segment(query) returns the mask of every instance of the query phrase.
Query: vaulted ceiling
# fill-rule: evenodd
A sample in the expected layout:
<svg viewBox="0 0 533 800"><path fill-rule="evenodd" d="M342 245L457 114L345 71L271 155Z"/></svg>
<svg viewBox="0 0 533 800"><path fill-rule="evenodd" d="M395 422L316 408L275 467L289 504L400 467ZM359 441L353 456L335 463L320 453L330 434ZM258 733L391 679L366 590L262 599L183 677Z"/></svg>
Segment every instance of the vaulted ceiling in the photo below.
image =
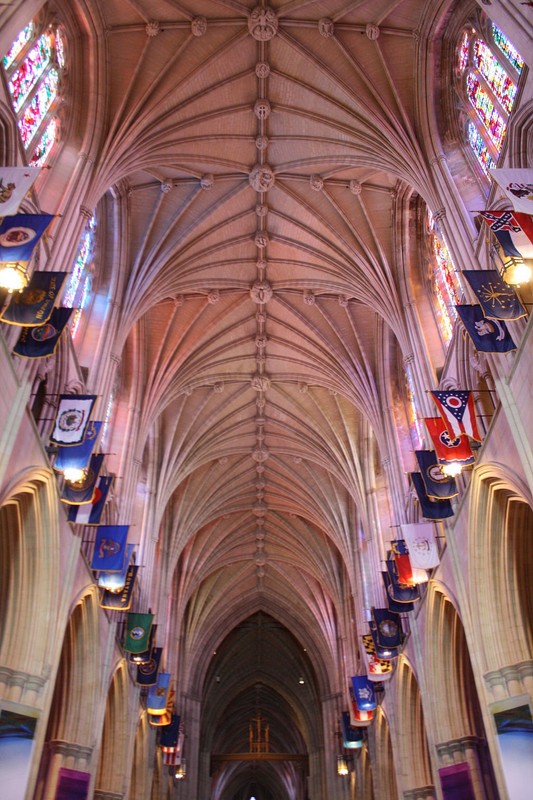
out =
<svg viewBox="0 0 533 800"><path fill-rule="evenodd" d="M96 203L111 187L116 203L109 242L120 318L114 350L123 354L121 378L138 408L134 453L154 494L153 529L159 531L160 611L172 597L171 626L182 681L205 698L204 724L209 723L208 749L239 747L253 708L261 707L281 748L309 747L319 734L305 709L339 684L338 640L365 592L356 552L376 513L389 518L381 461L394 458L390 408L399 351L407 349L405 235L410 192L433 196L427 165L426 60L439 3L414 0L281 0L258 4L253 0L103 0L92 4L94 28L106 31L95 50L97 84L86 104L100 124L94 135L97 168L90 200ZM231 777L219 797L242 797L233 767ZM264 777L265 792L279 788L278 779ZM290 717L293 730L278 724L280 716Z"/></svg>

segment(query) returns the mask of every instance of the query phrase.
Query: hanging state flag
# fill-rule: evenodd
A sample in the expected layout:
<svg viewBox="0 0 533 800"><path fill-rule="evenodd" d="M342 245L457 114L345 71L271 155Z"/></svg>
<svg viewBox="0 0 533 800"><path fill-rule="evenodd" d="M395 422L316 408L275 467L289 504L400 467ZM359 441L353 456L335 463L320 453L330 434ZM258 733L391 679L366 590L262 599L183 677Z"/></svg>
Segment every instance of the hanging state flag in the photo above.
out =
<svg viewBox="0 0 533 800"><path fill-rule="evenodd" d="M495 319L485 318L481 305L456 305L456 309L466 330L469 335L476 350L483 352L502 353L517 349L509 333L505 322Z"/></svg>
<svg viewBox="0 0 533 800"><path fill-rule="evenodd" d="M126 652L133 653L141 653L147 651L153 619L153 614L149 613L137 613L129 612L127 618L127 628L125 641L123 646Z"/></svg>
<svg viewBox="0 0 533 800"><path fill-rule="evenodd" d="M387 603L389 610L399 613L404 613L414 611L414 602L408 599L412 590L408 588L403 589L397 586L393 587L388 570L386 570L381 572L386 594ZM403 598L400 600L396 600L395 597Z"/></svg>
<svg viewBox="0 0 533 800"><path fill-rule="evenodd" d="M477 424L472 393L470 390L433 390L431 394L448 431L456 437L460 436L464 434L476 441L481 442L482 438L479 432Z"/></svg>
<svg viewBox="0 0 533 800"><path fill-rule="evenodd" d="M502 169L494 168L489 170L489 174L502 190L511 202L515 211L521 212L529 215L533 214L533 169Z"/></svg>
<svg viewBox="0 0 533 800"><path fill-rule="evenodd" d="M133 589L139 567L135 565L130 565L127 570L124 584L121 590L117 591L112 591L105 589L101 591L100 602L100 606L105 609L124 611L129 610L131 606Z"/></svg>
<svg viewBox="0 0 533 800"><path fill-rule="evenodd" d="M497 270L463 270L462 274L468 282L476 296L482 308L484 315L489 318L504 320L515 320L525 316L527 312L517 296L515 289L504 281Z"/></svg>
<svg viewBox="0 0 533 800"><path fill-rule="evenodd" d="M440 500L433 500L426 495L424 484L420 473L412 472L409 475L418 499L423 517L432 520L439 520L451 517L454 513L450 501L446 499Z"/></svg>
<svg viewBox="0 0 533 800"><path fill-rule="evenodd" d="M417 450L415 453L427 496L431 499L449 499L458 495L456 483L454 478L446 476L442 471L435 452L431 450Z"/></svg>
<svg viewBox="0 0 533 800"><path fill-rule="evenodd" d="M76 446L84 441L92 410L97 397L93 395L60 395L59 404L55 422L55 426L50 438L52 444L67 446Z"/></svg>
<svg viewBox="0 0 533 800"><path fill-rule="evenodd" d="M351 679L353 694L354 699L360 711L366 711L375 709L377 706L373 685L366 676L353 676Z"/></svg>
<svg viewBox="0 0 533 800"><path fill-rule="evenodd" d="M398 613L393 612L385 608L374 608L372 610L372 617L375 628L377 644L385 648L397 648L401 646L402 642L402 634L401 619Z"/></svg>
<svg viewBox="0 0 533 800"><path fill-rule="evenodd" d="M66 447L60 447L54 463L54 469L61 471L74 468L83 469L88 465L91 456L94 449L103 423L99 421L89 421L87 427L84 441L78 445Z"/></svg>
<svg viewBox="0 0 533 800"><path fill-rule="evenodd" d="M172 709L174 704L175 694L175 690L170 690L168 694L167 706L166 707L162 714L152 714L148 713L147 716L149 723L152 727L156 727L163 728L171 724L172 718Z"/></svg>
<svg viewBox="0 0 533 800"><path fill-rule="evenodd" d="M361 650L362 656L366 664L367 675L368 679L374 682L379 682L387 680L391 677L394 671L393 661L380 659L377 656L375 644L371 634L362 635L362 646Z"/></svg>
<svg viewBox="0 0 533 800"><path fill-rule="evenodd" d="M114 593L120 592L123 588L126 582L127 573L131 563L135 546L134 544L127 544L125 550L124 565L122 570L118 572L100 572L98 579L98 587Z"/></svg>
<svg viewBox="0 0 533 800"><path fill-rule="evenodd" d="M74 481L65 481L61 491L60 500L64 503L71 505L91 504L93 499L100 471L102 467L105 454L91 455L89 464L80 480Z"/></svg>
<svg viewBox="0 0 533 800"><path fill-rule="evenodd" d="M44 325L50 320L57 297L60 291L67 273L61 272L40 272L33 273L26 287L20 292L12 294L9 304L2 314L1 321L11 325L26 327L44 327L44 337L51 331Z"/></svg>
<svg viewBox="0 0 533 800"><path fill-rule="evenodd" d="M180 727L180 716L176 714L172 714L171 723L163 728L161 730L159 743L161 747L162 752L175 752L178 748L178 742Z"/></svg>
<svg viewBox="0 0 533 800"><path fill-rule="evenodd" d="M472 464L475 460L467 435L463 434L456 436L448 431L447 425L441 417L435 418L424 418L425 425L434 446L437 458L442 463L446 463L452 461L456 461L464 465Z"/></svg>
<svg viewBox="0 0 533 800"><path fill-rule="evenodd" d="M440 564L440 560L435 533L434 525L431 523L410 523L400 525L404 540L409 550L409 555L412 567L428 570L435 568Z"/></svg>
<svg viewBox="0 0 533 800"><path fill-rule="evenodd" d="M153 624L150 633L147 647L142 651L130 652L130 661L136 664L140 664L148 662L152 657L152 653L155 641L156 640L157 624Z"/></svg>
<svg viewBox="0 0 533 800"><path fill-rule="evenodd" d="M387 573L388 581L385 581L387 594L389 599L389 609L398 613L405 611L410 611L414 608L413 603L420 599L420 591L418 586L413 583L410 585L400 583L395 560L389 559L385 561ZM402 559L408 559L408 556L401 556ZM394 604L394 608L390 601L391 599ZM412 581L412 572L410 569L411 579Z"/></svg>
<svg viewBox="0 0 533 800"><path fill-rule="evenodd" d="M84 525L99 525L108 494L115 476L99 476L91 502L80 505L74 505L69 508L68 513L68 520L73 523Z"/></svg>
<svg viewBox="0 0 533 800"><path fill-rule="evenodd" d="M393 553L393 562L398 583L400 587L412 587L415 585L412 568L409 556L408 554L403 554Z"/></svg>
<svg viewBox="0 0 533 800"><path fill-rule="evenodd" d="M138 664L137 667L136 684L143 686L151 686L156 684L157 678L162 652L162 647L157 647L152 649L151 658L146 662Z"/></svg>
<svg viewBox="0 0 533 800"><path fill-rule="evenodd" d="M116 572L121 572L124 566L129 526L119 525L104 525L98 527L91 567L93 571Z"/></svg>
<svg viewBox="0 0 533 800"><path fill-rule="evenodd" d="M50 223L54 219L54 215L46 214L17 214L10 216L5 216L0 226L0 262L16 262L24 264L30 261L34 248Z"/></svg>
<svg viewBox="0 0 533 800"><path fill-rule="evenodd" d="M44 324L34 327L23 327L18 340L12 352L19 357L36 359L49 357L54 355L62 333L66 326L72 313L73 308L53 308L49 321Z"/></svg>
<svg viewBox="0 0 533 800"><path fill-rule="evenodd" d="M533 258L533 218L528 214L506 210L494 211L481 211L481 217L496 237L505 255L516 258Z"/></svg>
<svg viewBox="0 0 533 800"><path fill-rule="evenodd" d="M349 706L350 724L354 727L359 727L366 726L373 721L373 710L363 710L359 708L354 698L352 688L349 688L350 702Z"/></svg>
<svg viewBox="0 0 533 800"><path fill-rule="evenodd" d="M168 752L162 751L162 766L180 766L182 757L180 752L176 751L172 751Z"/></svg>
<svg viewBox="0 0 533 800"><path fill-rule="evenodd" d="M350 716L349 712L343 712L341 714L341 723L343 743L343 747L347 749L357 749L363 747L364 737L363 731L359 728L351 726L350 721Z"/></svg>
<svg viewBox="0 0 533 800"><path fill-rule="evenodd" d="M167 709L167 703L170 686L171 673L159 672L156 684L149 687L147 702L147 713L156 716L163 714Z"/></svg>
<svg viewBox="0 0 533 800"><path fill-rule="evenodd" d="M16 214L22 201L41 172L41 167L0 167L0 217L10 216Z"/></svg>

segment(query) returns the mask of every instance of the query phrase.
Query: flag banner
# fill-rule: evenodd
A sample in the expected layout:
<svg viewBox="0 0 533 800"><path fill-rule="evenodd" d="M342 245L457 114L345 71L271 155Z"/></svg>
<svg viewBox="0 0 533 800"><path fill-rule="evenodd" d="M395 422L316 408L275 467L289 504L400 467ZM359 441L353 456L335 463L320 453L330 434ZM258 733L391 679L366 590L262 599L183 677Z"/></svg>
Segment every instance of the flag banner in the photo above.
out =
<svg viewBox="0 0 533 800"><path fill-rule="evenodd" d="M148 661L138 664L137 667L136 684L143 686L151 686L156 684L158 671L162 653L162 647L157 647L152 649L151 657Z"/></svg>
<svg viewBox="0 0 533 800"><path fill-rule="evenodd" d="M388 680L392 675L394 671L394 663L390 660L384 660L377 657L375 645L373 638L371 634L362 635L362 646L361 651L363 659L366 663L367 677L374 682L378 682Z"/></svg>
<svg viewBox="0 0 533 800"><path fill-rule="evenodd" d="M493 168L489 170L489 174L503 191L512 204L515 211L522 212L526 214L533 214L533 169L521 169L517 168L509 169L503 169Z"/></svg>
<svg viewBox="0 0 533 800"><path fill-rule="evenodd" d="M456 437L460 436L464 434L476 441L481 442L482 438L478 430L472 394L471 390L434 390L431 394L448 431Z"/></svg>
<svg viewBox="0 0 533 800"><path fill-rule="evenodd" d="M84 525L99 525L108 494L115 476L100 476L97 482L91 502L81 505L74 505L69 508L68 515L68 520L73 523Z"/></svg>
<svg viewBox="0 0 533 800"><path fill-rule="evenodd" d="M381 572L386 594L387 603L389 610L399 613L404 613L414 611L414 602L407 600L395 601L395 596L404 597L402 596L408 597L411 590L409 589L401 589L398 587L394 588L392 585L389 572L386 570Z"/></svg>
<svg viewBox="0 0 533 800"><path fill-rule="evenodd" d="M427 496L431 499L450 499L457 496L458 492L456 482L454 478L446 476L442 471L435 452L431 450L416 450L415 453Z"/></svg>
<svg viewBox="0 0 533 800"><path fill-rule="evenodd" d="M152 654L156 637L157 624L153 624L151 629L147 646L145 650L138 652L130 652L130 661L136 664L142 664L148 662L152 658Z"/></svg>
<svg viewBox="0 0 533 800"><path fill-rule="evenodd" d="M162 751L162 766L179 766L181 763L181 759L182 757L179 751L166 752Z"/></svg>
<svg viewBox="0 0 533 800"><path fill-rule="evenodd" d="M12 216L5 216L0 226L0 262L11 262L27 263L31 258L34 248L50 223L54 219L54 215L46 214L16 214Z"/></svg>
<svg viewBox="0 0 533 800"><path fill-rule="evenodd" d="M516 258L533 258L533 217L527 214L505 210L481 212L481 217L496 237L505 255Z"/></svg>
<svg viewBox="0 0 533 800"><path fill-rule="evenodd" d="M50 437L50 442L57 445L70 446L78 445L84 441L92 410L97 397L93 395L60 395L59 404L54 429Z"/></svg>
<svg viewBox="0 0 533 800"><path fill-rule="evenodd" d="M469 441L468 437L464 434L454 437L448 430L442 417L436 418L424 418L425 425L434 446L437 458L440 462L446 463L450 461L457 461L464 465L472 464L475 460Z"/></svg>
<svg viewBox="0 0 533 800"><path fill-rule="evenodd" d="M450 501L446 499L440 500L433 500L426 495L424 484L420 473L412 472L409 475L417 496L418 501L420 505L422 516L427 519L432 520L439 520L448 518L455 515Z"/></svg>
<svg viewBox="0 0 533 800"><path fill-rule="evenodd" d="M130 566L135 546L134 544L127 544L125 550L124 564L121 571L117 572L100 572L98 579L98 584L99 588L105 589L111 592L116 593L120 592L123 588L126 582L127 573Z"/></svg>
<svg viewBox="0 0 533 800"><path fill-rule="evenodd" d="M147 650L153 619L153 614L149 613L135 613L129 612L127 618L127 626L126 639L124 643L124 651L132 653L141 653Z"/></svg>
<svg viewBox="0 0 533 800"><path fill-rule="evenodd" d="M40 272L33 273L26 287L20 292L12 294L9 304L2 314L1 321L11 325L26 327L44 327L51 317L54 308L55 302L67 273L59 272ZM44 331L46 336L48 329Z"/></svg>
<svg viewBox="0 0 533 800"><path fill-rule="evenodd" d="M343 747L347 749L355 749L363 747L364 735L362 730L351 726L350 721L350 716L349 712L343 712L341 714L341 723L343 743Z"/></svg>
<svg viewBox="0 0 533 800"><path fill-rule="evenodd" d="M398 648L386 647L380 644L378 639L376 627L373 623L370 623L370 632L372 636L376 650L376 655L379 659L384 660L393 660L397 658L399 654Z"/></svg>
<svg viewBox="0 0 533 800"><path fill-rule="evenodd" d="M84 469L88 464L92 453L94 449L103 423L99 421L89 421L87 427L84 441L78 445L66 447L60 447L54 463L54 469L61 471L72 468Z"/></svg>
<svg viewBox="0 0 533 800"><path fill-rule="evenodd" d="M400 587L413 587L415 584L413 576L413 572L409 556L408 554L392 554L397 576L397 581Z"/></svg>
<svg viewBox="0 0 533 800"><path fill-rule="evenodd" d="M504 322L496 319L485 318L481 305L457 305L455 307L474 346L480 352L508 352L517 348Z"/></svg>
<svg viewBox="0 0 533 800"><path fill-rule="evenodd" d="M366 726L373 721L373 710L363 710L359 709L355 701L351 687L349 688L350 702L349 706L350 724L354 727L359 727Z"/></svg>
<svg viewBox="0 0 533 800"><path fill-rule="evenodd" d="M118 592L105 589L101 591L100 602L100 606L106 609L113 610L126 611L130 609L132 600L132 595L136 577L139 567L135 565L130 565L127 570L125 582L123 588Z"/></svg>
<svg viewBox="0 0 533 800"><path fill-rule="evenodd" d="M18 212L19 206L41 171L41 167L0 167L0 217L14 215Z"/></svg>
<svg viewBox="0 0 533 800"><path fill-rule="evenodd" d="M393 555L410 555L406 544L403 539L391 540L391 551Z"/></svg>
<svg viewBox="0 0 533 800"><path fill-rule="evenodd" d="M83 477L77 481L65 481L61 493L60 500L64 503L72 505L91 504L94 496L100 471L102 467L105 454L91 455L89 465L85 471Z"/></svg>
<svg viewBox="0 0 533 800"><path fill-rule="evenodd" d="M440 564L440 561L435 534L434 524L430 523L410 523L400 525L403 538L409 550L409 554L412 567L427 570L435 568Z"/></svg>
<svg viewBox="0 0 533 800"><path fill-rule="evenodd" d="M157 727L162 728L171 724L172 718L172 709L174 704L175 694L175 690L170 690L168 694L168 699L166 709L162 714L153 715L148 712L147 716L149 723L152 727Z"/></svg>
<svg viewBox="0 0 533 800"><path fill-rule="evenodd" d="M357 706L360 711L366 711L375 709L377 705L373 687L371 683L366 676L352 676L351 680L354 700Z"/></svg>
<svg viewBox="0 0 533 800"><path fill-rule="evenodd" d="M114 572L121 572L124 566L125 556L129 526L117 525L104 525L98 527L93 557L91 565L91 569L95 571Z"/></svg>
<svg viewBox="0 0 533 800"><path fill-rule="evenodd" d="M176 750L178 746L178 740L180 724L180 716L176 714L172 714L172 720L170 724L161 730L159 743L163 751L167 751Z"/></svg>
<svg viewBox="0 0 533 800"><path fill-rule="evenodd" d="M372 618L375 625L377 642L381 647L388 648L396 648L402 645L402 634L401 619L398 613L392 612L385 608L374 608L372 610Z"/></svg>
<svg viewBox="0 0 533 800"><path fill-rule="evenodd" d="M36 327L23 327L18 340L13 349L13 354L23 358L39 359L52 356L56 351L61 335L67 324L72 313L73 308L53 308L49 321Z"/></svg>
<svg viewBox="0 0 533 800"><path fill-rule="evenodd" d="M167 703L171 677L171 673L159 672L156 684L149 688L147 700L147 713L157 716L163 714L167 709Z"/></svg>
<svg viewBox="0 0 533 800"><path fill-rule="evenodd" d="M524 317L527 313L513 287L503 281L498 270L463 270L462 274L467 280L478 300L486 317L504 320L514 320Z"/></svg>
<svg viewBox="0 0 533 800"><path fill-rule="evenodd" d="M388 577L388 581L385 581L390 610L400 613L404 611L408 611L413 610L413 603L420 599L420 594L419 587L414 585L409 586L400 584L397 571L396 565L394 560L389 559L385 562ZM393 601L395 607L392 607L391 600ZM406 607L397 608L398 605ZM408 556L402 556L402 558L408 558Z"/></svg>

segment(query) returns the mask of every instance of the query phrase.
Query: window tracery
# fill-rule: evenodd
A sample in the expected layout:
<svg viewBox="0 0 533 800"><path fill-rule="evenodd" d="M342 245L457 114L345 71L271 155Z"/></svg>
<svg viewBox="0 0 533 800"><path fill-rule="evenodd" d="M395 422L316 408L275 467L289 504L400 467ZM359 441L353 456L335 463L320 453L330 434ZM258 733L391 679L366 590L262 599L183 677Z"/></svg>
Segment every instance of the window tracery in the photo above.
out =
<svg viewBox="0 0 533 800"><path fill-rule="evenodd" d="M460 91L466 102L466 109L469 118L466 127L466 140L484 174L488 177L488 170L495 167L506 133L509 117L512 111L518 90L518 83L524 62L512 44L500 29L493 23L489 23L483 36L474 27L463 31L457 54L456 62L461 84Z"/></svg>
<svg viewBox="0 0 533 800"><path fill-rule="evenodd" d="M431 290L434 310L439 330L446 345L450 342L453 334L454 324L457 318L456 305L460 304L463 291L459 277L444 239L437 230L434 219L429 209L427 215L427 231L429 235L430 255L432 267L431 276Z"/></svg>
<svg viewBox="0 0 533 800"><path fill-rule="evenodd" d="M22 142L30 165L35 166L42 166L48 158L59 136L60 126L57 114L61 97L61 79L65 69L65 43L59 26L33 20L20 33L3 59L3 64Z"/></svg>

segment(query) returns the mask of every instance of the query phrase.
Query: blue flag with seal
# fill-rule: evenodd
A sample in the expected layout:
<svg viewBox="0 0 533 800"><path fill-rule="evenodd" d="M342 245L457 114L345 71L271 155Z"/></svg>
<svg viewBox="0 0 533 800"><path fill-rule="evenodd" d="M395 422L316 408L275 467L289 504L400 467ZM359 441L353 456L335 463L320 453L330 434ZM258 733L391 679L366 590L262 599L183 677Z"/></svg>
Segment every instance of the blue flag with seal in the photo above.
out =
<svg viewBox="0 0 533 800"><path fill-rule="evenodd" d="M123 571L127 542L127 537L130 526L120 525L104 525L98 527L91 566L91 570L109 572L119 572Z"/></svg>
<svg viewBox="0 0 533 800"><path fill-rule="evenodd" d="M455 307L474 346L477 350L483 352L502 353L515 350L516 346L504 322L497 319L485 317L480 305L456 305Z"/></svg>
<svg viewBox="0 0 533 800"><path fill-rule="evenodd" d="M386 594L387 603L389 610L400 613L410 612L414 610L414 602L398 602L393 599L394 592L391 586L391 582L388 571L386 570L381 572Z"/></svg>
<svg viewBox="0 0 533 800"><path fill-rule="evenodd" d="M0 226L0 262L6 262L11 263L16 262L24 264L30 261L34 248L50 223L54 219L54 215L48 214L17 214L10 216L5 216Z"/></svg>
<svg viewBox="0 0 533 800"><path fill-rule="evenodd" d="M80 445L65 447L60 447L54 463L54 469L61 471L74 468L82 469L86 468L88 464L99 435L102 425L102 421L90 421L87 426L85 437L84 441Z"/></svg>
<svg viewBox="0 0 533 800"><path fill-rule="evenodd" d="M19 293L13 294L9 304L2 314L1 321L11 325L26 327L42 327L51 317L55 304L56 299L60 291L67 273L61 272L34 272L25 288Z"/></svg>
<svg viewBox="0 0 533 800"><path fill-rule="evenodd" d="M143 686L150 686L156 684L157 678L162 652L162 647L156 647L152 649L151 656L147 661L138 664L137 667L136 684Z"/></svg>
<svg viewBox="0 0 533 800"><path fill-rule="evenodd" d="M104 454L97 455L92 455L88 466L83 473L83 477L76 481L65 481L61 493L60 500L64 503L71 505L91 504L95 492L99 474L103 464Z"/></svg>
<svg viewBox="0 0 533 800"><path fill-rule="evenodd" d="M353 691L353 696L358 708L361 710L374 710L377 706L373 685L371 681L369 681L366 675L362 676L352 676L351 680Z"/></svg>
<svg viewBox="0 0 533 800"><path fill-rule="evenodd" d="M159 745L168 752L178 748L178 742L180 730L180 716L176 714L172 714L170 724L161 729Z"/></svg>
<svg viewBox="0 0 533 800"><path fill-rule="evenodd" d="M386 648L398 648L402 643L402 632L401 619L400 615L385 608L374 608L372 610L372 617L376 633L376 638L379 645Z"/></svg>
<svg viewBox="0 0 533 800"><path fill-rule="evenodd" d="M101 572L98 577L98 584L99 588L107 590L111 592L120 592L124 586L126 582L127 573L131 563L135 547L135 544L127 544L125 550L124 565L122 570L118 572Z"/></svg>
<svg viewBox="0 0 533 800"><path fill-rule="evenodd" d="M170 687L171 673L159 672L156 684L150 687L148 691L147 706L147 713L156 716L164 714L167 709L167 700Z"/></svg>
<svg viewBox="0 0 533 800"><path fill-rule="evenodd" d="M476 296L486 317L504 320L513 320L518 319L526 315L526 310L520 301L513 287L503 281L498 270L463 270L462 273L468 282Z"/></svg>
<svg viewBox="0 0 533 800"><path fill-rule="evenodd" d="M49 321L44 324L34 327L22 327L18 340L13 349L13 354L23 358L39 359L52 356L56 351L59 341L72 313L73 308L53 308Z"/></svg>
<svg viewBox="0 0 533 800"><path fill-rule="evenodd" d="M101 590L100 599L100 606L105 609L114 610L125 611L130 609L132 600L132 595L136 577L139 567L135 565L130 564L126 571L126 575L123 587L119 590L112 591L108 589Z"/></svg>
<svg viewBox="0 0 533 800"><path fill-rule="evenodd" d="M418 585L408 586L401 584L398 574L396 562L392 559L387 559L385 563L388 577L389 577L389 583L387 587L387 594L393 600L395 604L406 605L412 606L414 602L420 599L420 590ZM412 608L406 608L400 610L412 610ZM390 610L399 610L395 608Z"/></svg>
<svg viewBox="0 0 533 800"><path fill-rule="evenodd" d="M447 476L443 473L435 451L429 450L416 450L415 453L426 494L430 500L437 500L450 499L457 496L458 492L455 479Z"/></svg>
<svg viewBox="0 0 533 800"><path fill-rule="evenodd" d="M423 518L431 520L438 520L448 518L454 515L452 506L449 499L443 499L433 500L427 495L421 474L416 472L409 473L411 481L416 493L420 506Z"/></svg>
<svg viewBox="0 0 533 800"><path fill-rule="evenodd" d="M68 513L68 520L73 523L84 525L99 525L110 488L113 482L115 476L100 476L97 482L91 503L70 506Z"/></svg>
<svg viewBox="0 0 533 800"><path fill-rule="evenodd" d="M349 712L343 711L341 714L341 722L343 743L343 747L347 749L357 749L362 747L364 742L364 733L362 728L354 728L350 723L350 716Z"/></svg>

